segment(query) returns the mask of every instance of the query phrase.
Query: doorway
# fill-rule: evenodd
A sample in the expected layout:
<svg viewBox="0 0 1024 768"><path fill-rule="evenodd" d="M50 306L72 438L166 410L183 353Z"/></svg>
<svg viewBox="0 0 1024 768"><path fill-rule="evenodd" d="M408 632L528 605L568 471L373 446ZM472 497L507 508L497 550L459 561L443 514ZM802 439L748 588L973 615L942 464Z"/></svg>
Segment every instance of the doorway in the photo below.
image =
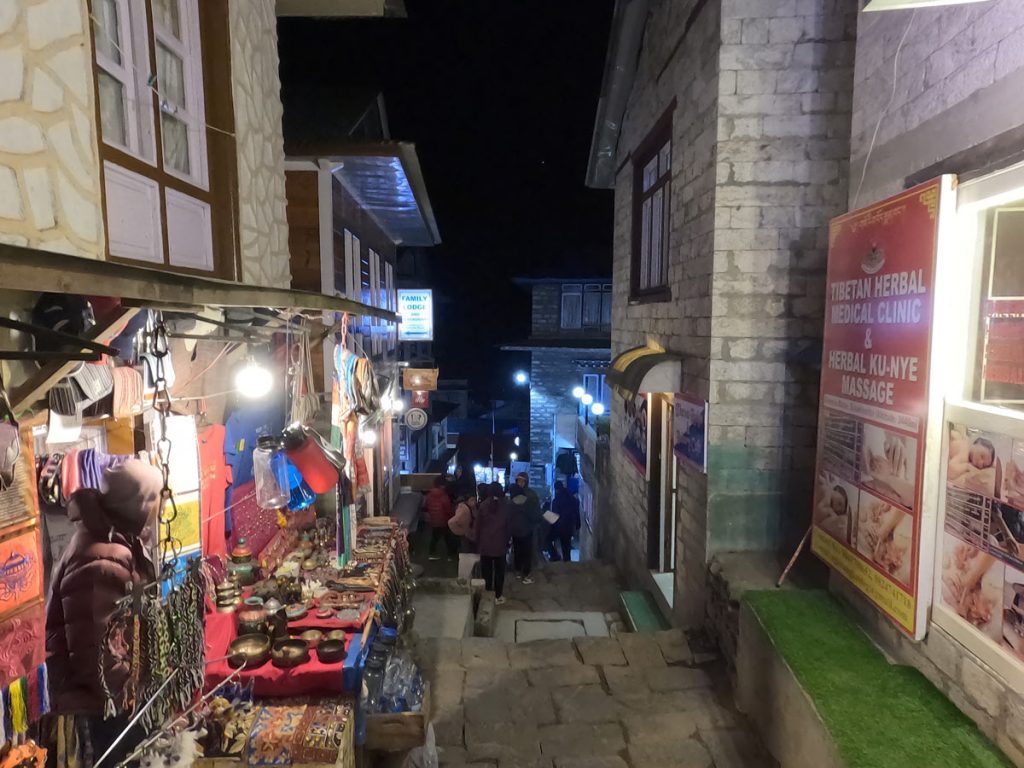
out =
<svg viewBox="0 0 1024 768"><path fill-rule="evenodd" d="M648 505L648 564L655 587L655 596L670 612L674 601L674 577L676 557L676 521L678 466L673 453L673 429L674 399L672 394L651 394L649 419L651 460Z"/></svg>

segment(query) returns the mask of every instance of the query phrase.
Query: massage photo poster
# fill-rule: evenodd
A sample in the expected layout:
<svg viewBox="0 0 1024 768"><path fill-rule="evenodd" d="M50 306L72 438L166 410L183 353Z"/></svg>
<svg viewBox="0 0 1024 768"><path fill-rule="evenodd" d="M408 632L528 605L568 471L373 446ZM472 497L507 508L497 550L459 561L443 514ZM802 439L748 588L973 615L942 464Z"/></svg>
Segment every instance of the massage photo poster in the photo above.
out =
<svg viewBox="0 0 1024 768"><path fill-rule="evenodd" d="M1008 416L991 408L970 403L947 405L944 462L943 524L939 534L933 618L1008 679L1024 680L1024 415Z"/></svg>
<svg viewBox="0 0 1024 768"><path fill-rule="evenodd" d="M831 221L830 228L813 518L812 551L860 590L907 634L920 639L926 631L919 606L922 529L922 483L929 404L930 352L940 199L945 181L940 178Z"/></svg>

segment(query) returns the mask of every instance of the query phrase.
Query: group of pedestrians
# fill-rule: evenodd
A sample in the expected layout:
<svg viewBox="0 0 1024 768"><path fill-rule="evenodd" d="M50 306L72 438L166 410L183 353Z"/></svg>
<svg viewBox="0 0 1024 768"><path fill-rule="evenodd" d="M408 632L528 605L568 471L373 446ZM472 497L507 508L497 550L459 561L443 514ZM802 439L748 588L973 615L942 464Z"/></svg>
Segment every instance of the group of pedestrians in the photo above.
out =
<svg viewBox="0 0 1024 768"><path fill-rule="evenodd" d="M441 559L441 550L446 550L450 560L459 555L459 578L469 579L478 560L487 591L494 591L498 605L505 602L504 591L508 553L511 545L513 569L516 578L527 584L533 583L532 573L535 554L543 541L549 558L571 560L572 538L580 528L579 502L560 481L555 484L555 495L552 503L542 505L537 493L530 487L527 474L521 472L507 491L499 482L479 484L474 491L457 490L453 508L451 486L439 477L424 499L424 507L431 530L429 555L431 560Z"/></svg>

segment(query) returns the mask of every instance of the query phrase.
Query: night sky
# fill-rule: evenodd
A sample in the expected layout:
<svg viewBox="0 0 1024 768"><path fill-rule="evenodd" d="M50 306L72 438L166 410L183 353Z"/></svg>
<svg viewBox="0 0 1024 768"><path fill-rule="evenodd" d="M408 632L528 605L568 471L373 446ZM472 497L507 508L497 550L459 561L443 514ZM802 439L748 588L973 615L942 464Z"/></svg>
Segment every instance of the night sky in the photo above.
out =
<svg viewBox="0 0 1024 768"><path fill-rule="evenodd" d="M407 0L408 19L336 20L282 19L279 24L283 97L286 105L286 130L298 120L330 125L330 102L346 99L355 91L383 91L393 140L415 141L443 243L432 250L433 283L443 296L438 308L435 349L443 378L468 377L480 397L500 397L510 388L511 373L523 360L496 350L499 344L524 338L529 332L529 296L510 282L516 276L611 274L612 192L585 188L584 181L613 4L606 0Z"/></svg>

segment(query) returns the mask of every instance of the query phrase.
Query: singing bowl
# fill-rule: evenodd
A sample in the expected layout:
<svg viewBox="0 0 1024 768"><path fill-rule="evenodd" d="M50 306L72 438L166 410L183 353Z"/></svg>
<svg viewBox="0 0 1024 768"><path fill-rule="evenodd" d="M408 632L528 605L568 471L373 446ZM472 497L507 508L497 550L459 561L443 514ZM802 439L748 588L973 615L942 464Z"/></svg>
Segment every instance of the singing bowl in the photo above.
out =
<svg viewBox="0 0 1024 768"><path fill-rule="evenodd" d="M323 638L323 634L320 630L310 629L299 634L299 639L300 639L308 644L309 648L314 648Z"/></svg>
<svg viewBox="0 0 1024 768"><path fill-rule="evenodd" d="M345 656L345 642L342 640L327 639L320 642L316 649L316 653L320 662L327 664L337 663L343 660Z"/></svg>
<svg viewBox="0 0 1024 768"><path fill-rule="evenodd" d="M327 633L325 637L326 640L335 641L345 641L347 633L344 630L338 629L336 630L332 630Z"/></svg>
<svg viewBox="0 0 1024 768"><path fill-rule="evenodd" d="M236 669L244 664L249 669L260 667L271 657L271 641L266 635L258 634L247 634L238 637L228 646L228 663Z"/></svg>
<svg viewBox="0 0 1024 768"><path fill-rule="evenodd" d="M274 666L280 668L288 668L295 667L309 660L309 646L306 641L299 639L284 639L276 642L271 651L271 658Z"/></svg>

